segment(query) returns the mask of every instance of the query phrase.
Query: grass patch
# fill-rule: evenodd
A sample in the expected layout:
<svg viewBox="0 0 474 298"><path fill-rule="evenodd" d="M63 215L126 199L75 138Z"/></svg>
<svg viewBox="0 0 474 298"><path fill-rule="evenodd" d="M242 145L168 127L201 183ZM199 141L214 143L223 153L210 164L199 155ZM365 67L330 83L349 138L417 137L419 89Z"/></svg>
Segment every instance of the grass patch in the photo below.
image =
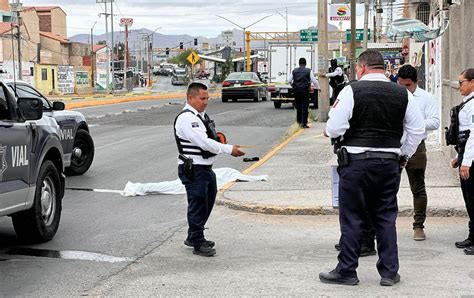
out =
<svg viewBox="0 0 474 298"><path fill-rule="evenodd" d="M280 143L285 141L301 129L302 129L299 125L299 124L295 122L290 126L286 132L282 137L280 141Z"/></svg>

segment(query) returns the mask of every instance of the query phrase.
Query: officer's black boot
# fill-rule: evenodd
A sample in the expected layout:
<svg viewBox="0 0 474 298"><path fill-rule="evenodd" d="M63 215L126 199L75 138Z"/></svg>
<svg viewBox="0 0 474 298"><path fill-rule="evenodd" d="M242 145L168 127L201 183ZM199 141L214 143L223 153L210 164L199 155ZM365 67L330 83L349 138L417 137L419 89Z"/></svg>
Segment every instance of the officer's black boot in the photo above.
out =
<svg viewBox="0 0 474 298"><path fill-rule="evenodd" d="M202 256L209 257L213 256L216 254L216 250L208 245L207 242L203 242L199 247L194 247L193 254Z"/></svg>

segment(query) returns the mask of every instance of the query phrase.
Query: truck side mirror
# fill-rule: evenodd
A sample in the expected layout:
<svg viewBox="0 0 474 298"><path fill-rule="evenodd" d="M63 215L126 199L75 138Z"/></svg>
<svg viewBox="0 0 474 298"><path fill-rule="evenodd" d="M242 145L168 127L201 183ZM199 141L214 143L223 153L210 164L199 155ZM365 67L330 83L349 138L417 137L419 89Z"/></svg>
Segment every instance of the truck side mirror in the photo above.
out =
<svg viewBox="0 0 474 298"><path fill-rule="evenodd" d="M55 101L54 103L53 101L53 110L58 111L66 110L65 109L65 105L64 103L59 101Z"/></svg>
<svg viewBox="0 0 474 298"><path fill-rule="evenodd" d="M21 114L24 120L38 120L42 118L43 112L43 107L41 99L37 98L18 98L17 102Z"/></svg>

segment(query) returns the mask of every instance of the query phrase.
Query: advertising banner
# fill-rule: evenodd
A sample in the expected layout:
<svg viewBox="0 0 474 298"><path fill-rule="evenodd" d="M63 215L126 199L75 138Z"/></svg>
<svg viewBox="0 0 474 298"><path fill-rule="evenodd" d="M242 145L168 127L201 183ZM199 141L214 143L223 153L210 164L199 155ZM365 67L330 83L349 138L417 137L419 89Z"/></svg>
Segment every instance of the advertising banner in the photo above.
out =
<svg viewBox="0 0 474 298"><path fill-rule="evenodd" d="M78 87L84 87L89 85L89 73L86 71L76 71L75 75L76 79L76 85L78 85Z"/></svg>
<svg viewBox="0 0 474 298"><path fill-rule="evenodd" d="M331 5L330 8L330 20L333 21L350 21L351 17L350 18L351 14L350 6L348 5Z"/></svg>
<svg viewBox="0 0 474 298"><path fill-rule="evenodd" d="M60 93L65 94L70 94L74 93L74 89L75 85L74 80L74 74L73 67L68 65L58 65L57 78L57 89Z"/></svg>

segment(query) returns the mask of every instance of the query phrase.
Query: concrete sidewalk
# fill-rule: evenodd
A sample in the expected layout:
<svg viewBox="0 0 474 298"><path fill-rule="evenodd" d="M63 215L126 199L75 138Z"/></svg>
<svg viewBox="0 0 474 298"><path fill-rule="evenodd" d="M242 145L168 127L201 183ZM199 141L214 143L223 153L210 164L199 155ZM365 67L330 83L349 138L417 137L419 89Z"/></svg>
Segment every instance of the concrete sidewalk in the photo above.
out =
<svg viewBox="0 0 474 298"><path fill-rule="evenodd" d="M323 136L324 123L313 123L309 129L297 132L296 136L278 151L264 158L270 158L260 166L251 168L245 172L255 175L269 175L269 182L259 182L237 183L219 193L217 204L228 206L233 209L269 214L296 215L322 215L337 214L337 209L332 208L331 173L331 166L337 164L329 139ZM426 181L428 197L428 216L467 216L456 171L449 167L449 157L445 155L440 145L427 142L428 154L428 166L426 176ZM398 198L400 216L412 216L413 201L406 174L402 172L402 180ZM247 155L251 156L251 149L247 149Z"/></svg>

